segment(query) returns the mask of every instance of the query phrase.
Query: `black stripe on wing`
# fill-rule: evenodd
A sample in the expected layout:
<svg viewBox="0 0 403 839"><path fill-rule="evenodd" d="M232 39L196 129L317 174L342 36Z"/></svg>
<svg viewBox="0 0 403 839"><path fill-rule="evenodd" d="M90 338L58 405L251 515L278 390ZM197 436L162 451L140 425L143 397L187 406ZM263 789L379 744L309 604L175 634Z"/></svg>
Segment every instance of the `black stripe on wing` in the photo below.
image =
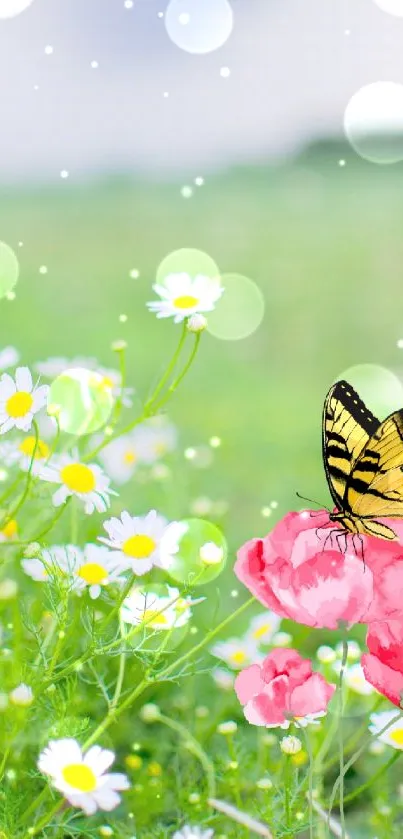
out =
<svg viewBox="0 0 403 839"><path fill-rule="evenodd" d="M343 380L338 382L330 389L325 401L323 416L323 458L326 475L330 491L334 502L342 510L349 508L346 497L346 487L354 464L370 438L374 435L381 423L367 408L354 389L348 382Z"/></svg>

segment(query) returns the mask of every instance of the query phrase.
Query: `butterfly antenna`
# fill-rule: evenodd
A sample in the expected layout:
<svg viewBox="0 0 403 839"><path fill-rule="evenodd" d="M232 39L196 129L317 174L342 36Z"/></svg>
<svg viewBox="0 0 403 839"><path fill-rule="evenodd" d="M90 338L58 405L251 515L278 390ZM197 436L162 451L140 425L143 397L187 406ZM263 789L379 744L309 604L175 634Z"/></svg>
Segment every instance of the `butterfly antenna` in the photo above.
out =
<svg viewBox="0 0 403 839"><path fill-rule="evenodd" d="M319 507L319 508L327 510L330 514L330 512L329 508L315 500L302 496L297 490L296 494L300 499L306 501Z"/></svg>

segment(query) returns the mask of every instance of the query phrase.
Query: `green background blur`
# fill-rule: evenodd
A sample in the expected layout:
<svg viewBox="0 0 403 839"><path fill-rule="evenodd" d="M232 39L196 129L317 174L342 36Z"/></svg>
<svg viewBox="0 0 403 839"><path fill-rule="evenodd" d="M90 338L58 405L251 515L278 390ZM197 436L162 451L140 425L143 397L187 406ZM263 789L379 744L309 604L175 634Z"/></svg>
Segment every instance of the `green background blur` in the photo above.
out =
<svg viewBox="0 0 403 839"><path fill-rule="evenodd" d="M254 335L242 341L220 341L206 333L194 367L167 410L181 431L181 448L207 443L212 434L223 440L209 469L198 470L186 465L187 482L175 478L169 489L168 515L185 515L189 498L201 495L230 502L224 528L233 549L244 539L266 532L278 516L299 505L296 490L325 504L330 503L321 462L321 414L324 395L334 378L351 365L372 362L399 371L400 352L395 345L403 330L399 301L403 269L403 180L400 168L369 165L341 146L315 145L293 164L277 168L248 168L209 178L187 201L180 194L181 183L137 183L121 177L101 184L76 185L68 180L55 190L3 191L0 237L16 250L22 267L15 301L2 301L1 345L15 344L28 364L55 355L95 355L104 365L117 366L110 344L119 337L128 341L128 381L144 397L157 380L178 341L180 328L171 321L158 321L144 306L154 296L151 288L159 263L169 252L185 246L208 251L223 272L244 273L256 281L265 295L266 311L262 325ZM280 504L269 520L262 519L261 508L275 499ZM160 487L148 499L158 505ZM130 278L130 269L139 269L140 279ZM118 323L121 312L129 316L126 324ZM40 265L47 265L48 274L39 274ZM141 512L145 504L135 489Z"/></svg>

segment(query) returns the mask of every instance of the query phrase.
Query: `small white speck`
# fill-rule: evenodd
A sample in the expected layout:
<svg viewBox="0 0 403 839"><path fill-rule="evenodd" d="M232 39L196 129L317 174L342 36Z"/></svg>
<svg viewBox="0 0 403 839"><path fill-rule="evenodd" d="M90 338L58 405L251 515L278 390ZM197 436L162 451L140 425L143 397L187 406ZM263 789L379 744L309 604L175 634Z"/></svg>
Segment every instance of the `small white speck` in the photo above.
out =
<svg viewBox="0 0 403 839"><path fill-rule="evenodd" d="M182 187L181 192L182 197L186 198L186 199L191 197L193 195L193 191L192 187L185 185L187 186Z"/></svg>
<svg viewBox="0 0 403 839"><path fill-rule="evenodd" d="M214 436L210 438L209 442L211 447L214 448L219 448L221 445L221 438L217 436Z"/></svg>
<svg viewBox="0 0 403 839"><path fill-rule="evenodd" d="M168 98L169 96L169 92L165 91L163 94L164 99L165 98Z"/></svg>
<svg viewBox="0 0 403 839"><path fill-rule="evenodd" d="M202 177L196 177L194 183L198 186L200 186L204 185L204 178Z"/></svg>
<svg viewBox="0 0 403 839"><path fill-rule="evenodd" d="M94 60L91 63L91 67L92 69L96 69L100 66L99 65L98 61Z"/></svg>
<svg viewBox="0 0 403 839"><path fill-rule="evenodd" d="M15 292L9 291L11 292L7 292L6 297L6 298L8 301L12 301L15 300L16 295Z"/></svg>
<svg viewBox="0 0 403 839"><path fill-rule="evenodd" d="M21 241L19 241L18 244L19 247L23 247L23 242Z"/></svg>
<svg viewBox="0 0 403 839"><path fill-rule="evenodd" d="M403 339L399 339L397 342L397 346L399 349L403 349Z"/></svg>
<svg viewBox="0 0 403 839"><path fill-rule="evenodd" d="M272 510L267 506L266 506L261 509L261 515L266 518L270 517L271 513L272 515Z"/></svg>
<svg viewBox="0 0 403 839"><path fill-rule="evenodd" d="M39 85L35 84L33 87L34 91L38 91L39 89Z"/></svg>
<svg viewBox="0 0 403 839"><path fill-rule="evenodd" d="M46 274L48 273L48 269L46 265L41 265L39 269L39 273L42 274Z"/></svg>
<svg viewBox="0 0 403 839"><path fill-rule="evenodd" d="M231 597L236 598L237 598L239 594L238 590L235 590L235 589L231 591Z"/></svg>
<svg viewBox="0 0 403 839"><path fill-rule="evenodd" d="M344 159L340 159L338 162L339 167L343 168L346 164L346 161Z"/></svg>
<svg viewBox="0 0 403 839"><path fill-rule="evenodd" d="M64 169L60 171L60 177L63 179L67 179L69 176L69 171Z"/></svg>
<svg viewBox="0 0 403 839"><path fill-rule="evenodd" d="M182 25L187 25L190 21L190 15L187 13L181 13L178 18L179 23Z"/></svg>
<svg viewBox="0 0 403 839"><path fill-rule="evenodd" d="M351 34L351 30L350 29L346 29L344 32L345 35L348 36Z"/></svg>
<svg viewBox="0 0 403 839"><path fill-rule="evenodd" d="M184 455L187 460L192 460L194 459L196 455L196 451L194 448L190 447L185 450Z"/></svg>
<svg viewBox="0 0 403 839"><path fill-rule="evenodd" d="M158 18L163 18L164 14L161 10L159 13L158 11Z"/></svg>
<svg viewBox="0 0 403 839"><path fill-rule="evenodd" d="M271 509L277 509L278 506L278 502L276 501L272 501L270 504Z"/></svg>
<svg viewBox="0 0 403 839"><path fill-rule="evenodd" d="M220 74L222 78L227 78L229 77L231 72L229 67L225 66L224 66L220 68Z"/></svg>
<svg viewBox="0 0 403 839"><path fill-rule="evenodd" d="M133 0L125 0L124 4L124 8L127 9L131 9L133 8L134 4Z"/></svg>
<svg viewBox="0 0 403 839"><path fill-rule="evenodd" d="M126 323L128 319L128 316L125 314L121 314L119 317L119 321L122 323Z"/></svg>
<svg viewBox="0 0 403 839"><path fill-rule="evenodd" d="M46 45L44 51L46 55L52 55L54 51L54 50L53 46L49 45Z"/></svg>
<svg viewBox="0 0 403 839"><path fill-rule="evenodd" d="M138 279L140 275L140 272L136 269L132 269L130 272L129 276L134 279Z"/></svg>

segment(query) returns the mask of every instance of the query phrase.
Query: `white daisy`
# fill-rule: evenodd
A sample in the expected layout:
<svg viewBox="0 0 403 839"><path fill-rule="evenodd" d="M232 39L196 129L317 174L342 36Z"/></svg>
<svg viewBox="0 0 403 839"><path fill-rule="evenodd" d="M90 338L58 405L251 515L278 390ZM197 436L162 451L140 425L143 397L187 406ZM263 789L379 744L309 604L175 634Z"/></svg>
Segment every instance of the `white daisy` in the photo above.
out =
<svg viewBox="0 0 403 839"><path fill-rule="evenodd" d="M193 826L185 825L182 829L177 831L173 834L172 839L211 839L214 835L214 829L204 829L198 826Z"/></svg>
<svg viewBox="0 0 403 839"><path fill-rule="evenodd" d="M282 618L270 611L267 611L252 618L246 634L250 639L259 644L270 644L281 623Z"/></svg>
<svg viewBox="0 0 403 839"><path fill-rule="evenodd" d="M110 479L97 464L87 464L80 461L78 450L74 450L71 455L66 454L56 458L40 470L39 475L43 480L60 485L59 489L54 493L52 500L55 507L61 506L71 496L76 496L83 502L85 514L91 514L96 510L101 513L106 512L110 504L110 495L117 495L110 487Z"/></svg>
<svg viewBox="0 0 403 839"><path fill-rule="evenodd" d="M219 642L210 649L211 654L223 660L230 667L236 670L241 669L251 664L259 662L263 660L263 656L259 651L256 641L250 638L246 637L240 639L234 638Z"/></svg>
<svg viewBox="0 0 403 839"><path fill-rule="evenodd" d="M181 599L179 589L172 587L167 587L167 595L139 588L133 588L123 603L121 609L121 617L124 622L133 625L138 625L146 622L148 628L156 630L169 630L174 627L179 628L186 625L192 616L191 606L201 601L197 600L193 601Z"/></svg>
<svg viewBox="0 0 403 839"><path fill-rule="evenodd" d="M69 369L80 369L93 370L99 373L103 378L103 384L111 389L113 397L116 398L121 395L121 374L118 370L101 367L95 358L76 357L71 360L63 357L53 357L43 362L39 362L35 365L35 369L42 375L48 378L55 378ZM134 388L123 388L122 402L125 407L131 407L133 403L132 397L134 393Z"/></svg>
<svg viewBox="0 0 403 839"><path fill-rule="evenodd" d="M216 667L211 671L211 675L214 681L219 688L226 691L230 691L233 690L235 677L234 674L224 668Z"/></svg>
<svg viewBox="0 0 403 839"><path fill-rule="evenodd" d="M372 695L375 691L374 687L365 679L363 668L359 662L352 665L347 666L344 672L344 682L352 692L362 695ZM333 670L339 674L341 669L341 662L337 661L333 665Z"/></svg>
<svg viewBox="0 0 403 839"><path fill-rule="evenodd" d="M10 453L10 460L19 464L22 470L28 471L32 463L31 470L33 474L38 474L50 456L51 452L49 445L39 437L37 443L34 435L28 435L17 446L17 448L13 447L14 450L12 456Z"/></svg>
<svg viewBox="0 0 403 839"><path fill-rule="evenodd" d="M115 754L111 751L103 749L99 746L93 746L84 754L76 739L64 738L57 740L51 740L46 748L41 752L38 762L38 769L44 774L50 777L53 785L64 797L70 804L83 810L88 816L93 814L99 809L107 811L113 810L120 802L121 798L117 791L126 790L130 785L126 775L119 773L108 773L107 771L115 759Z"/></svg>
<svg viewBox="0 0 403 839"><path fill-rule="evenodd" d="M17 349L11 346L7 346L2 350L0 352L0 370L4 370L17 365L20 358L20 354Z"/></svg>
<svg viewBox="0 0 403 839"><path fill-rule="evenodd" d="M109 538L99 537L102 542L112 549L114 554L126 560L135 574L140 576L150 571L153 566L163 567L159 550L160 542L166 530L168 523L166 519L158 514L155 510L151 510L145 517L133 517L125 510L119 518L114 517L104 522L104 526Z"/></svg>
<svg viewBox="0 0 403 839"><path fill-rule="evenodd" d="M125 580L124 573L127 569L127 565L105 548L94 544L87 544L83 550L74 545L56 546L44 551L41 558L25 559L21 562L25 572L36 581L44 582L61 575L69 580L72 590L80 594L87 588L92 599L96 599L100 595L102 588L111 584L122 584Z"/></svg>
<svg viewBox="0 0 403 839"><path fill-rule="evenodd" d="M45 385L34 387L31 374L27 367L21 367L16 370L15 378L4 372L0 379L0 434L3 434L15 427L20 430L27 431L31 428L34 416L45 405L49 388Z"/></svg>
<svg viewBox="0 0 403 839"><path fill-rule="evenodd" d="M169 447L162 434L158 434L154 429L147 424L142 424L131 432L111 442L100 453L100 457L107 472L116 483L125 485L131 478L139 465L150 465L156 462L163 452L168 451Z"/></svg>
<svg viewBox="0 0 403 839"><path fill-rule="evenodd" d="M18 525L16 519L10 519L3 527L0 531L0 542L7 542L11 541L17 537L18 533Z"/></svg>
<svg viewBox="0 0 403 839"><path fill-rule="evenodd" d="M132 407L133 403L133 396L135 392L134 388L128 387L121 388L122 380L120 371L114 369L104 368L97 366L96 370L103 378L103 384L111 389L113 396L115 400L121 396L123 406L128 407Z"/></svg>
<svg viewBox="0 0 403 839"><path fill-rule="evenodd" d="M212 311L224 290L216 279L202 275L191 277L188 273L169 274L164 281L164 285L154 285L153 289L161 299L147 303L149 310L156 313L158 318L173 317L176 324L195 313Z"/></svg>
<svg viewBox="0 0 403 839"><path fill-rule="evenodd" d="M400 719L396 719L399 713L397 708L393 710L370 714L371 723L368 730L381 741L397 749L403 750L403 715ZM387 730L380 733L387 726ZM395 719L394 723L391 722Z"/></svg>

